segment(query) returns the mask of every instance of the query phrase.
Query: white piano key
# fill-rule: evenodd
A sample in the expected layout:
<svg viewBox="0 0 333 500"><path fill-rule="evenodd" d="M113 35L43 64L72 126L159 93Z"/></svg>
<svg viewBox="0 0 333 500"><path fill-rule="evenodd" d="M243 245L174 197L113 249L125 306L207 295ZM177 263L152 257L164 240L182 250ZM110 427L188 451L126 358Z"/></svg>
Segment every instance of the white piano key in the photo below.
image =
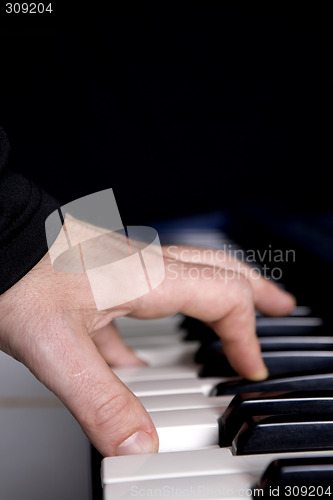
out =
<svg viewBox="0 0 333 500"><path fill-rule="evenodd" d="M193 363L193 359L195 354L199 348L200 344L199 342L185 342L182 344L170 345L161 347L155 346L143 348L135 349L135 352L139 358L146 362L152 367L165 366L170 366L176 364L184 364Z"/></svg>
<svg viewBox="0 0 333 500"><path fill-rule="evenodd" d="M126 343L129 347L134 348L141 348L157 346L177 345L183 342L184 332L178 331L180 332L175 332L164 335L150 335L134 337L134 336L126 338Z"/></svg>
<svg viewBox="0 0 333 500"><path fill-rule="evenodd" d="M150 415L155 426L159 437L159 452L180 451L199 449L210 446L218 445L219 439L219 432L218 419L224 412L227 407L214 407L210 408L193 409L152 412Z"/></svg>
<svg viewBox="0 0 333 500"><path fill-rule="evenodd" d="M198 378L199 365L195 364L192 361L192 364L184 365L175 365L162 367L142 366L138 366L114 368L113 371L125 384L132 382L155 380L167 380L185 378Z"/></svg>
<svg viewBox="0 0 333 500"><path fill-rule="evenodd" d="M142 404L148 412L159 411L179 410L201 408L207 408L223 406L227 407L234 396L219 396L211 397L205 396L201 393L190 393L188 394L176 394L160 396L144 396L139 398Z"/></svg>
<svg viewBox="0 0 333 500"><path fill-rule="evenodd" d="M153 336L173 334L178 330L183 317L182 315L176 313L176 315L155 319L145 319L145 320L127 317L121 317L114 320L114 321L122 335L125 338L134 336L135 337L152 335Z"/></svg>
<svg viewBox="0 0 333 500"><path fill-rule="evenodd" d="M104 500L131 500L136 496L140 497L159 498L166 496L171 497L176 500L196 500L199 498L209 500L233 500L236 498L250 497L252 492L255 497L262 495L259 490L255 491L255 485L261 477L260 471L252 473L250 472L245 473L214 476L204 476L202 475L195 477L165 479L161 480L148 480L137 483L123 483L107 484L104 489Z"/></svg>
<svg viewBox="0 0 333 500"><path fill-rule="evenodd" d="M149 479L156 479L199 476L203 475L212 476L222 474L231 474L258 471L264 471L269 464L274 460L282 458L333 457L333 450L310 452L298 452L252 455L233 455L229 447L223 448L216 447L211 449L139 455L133 455L103 458L101 472L103 484L108 484L135 481L139 482Z"/></svg>
<svg viewBox="0 0 333 500"><path fill-rule="evenodd" d="M200 392L208 396L214 386L218 383L230 380L230 378L210 378L192 378L177 380L164 380L142 381L127 383L128 387L137 397L170 394L181 394L196 393Z"/></svg>

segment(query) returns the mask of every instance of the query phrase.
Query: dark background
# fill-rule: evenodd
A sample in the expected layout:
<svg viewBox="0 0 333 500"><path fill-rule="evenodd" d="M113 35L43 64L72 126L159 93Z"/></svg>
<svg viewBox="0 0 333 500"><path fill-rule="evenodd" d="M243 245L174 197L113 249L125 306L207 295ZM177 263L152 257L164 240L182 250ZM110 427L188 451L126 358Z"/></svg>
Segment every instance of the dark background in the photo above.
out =
<svg viewBox="0 0 333 500"><path fill-rule="evenodd" d="M124 224L159 223L174 218L219 211L236 214L235 235L245 242L245 248L253 248L253 233L256 247L266 249L271 242L278 248L297 248L297 259L288 282L288 269L283 276L288 289L296 294L301 305L308 304L321 314L327 310L327 332L332 333L332 295L322 292L331 287L333 276L333 222L330 172L332 168L332 22L329 2L285 2L163 1L111 2L106 6L93 1L70 12L68 3L54 0L52 17L5 17L2 2L0 20L0 121L7 132L12 146L11 167L31 178L63 203L112 186ZM96 462L96 484L100 484L99 457Z"/></svg>
<svg viewBox="0 0 333 500"><path fill-rule="evenodd" d="M93 3L74 12L55 1L53 17L5 19L2 14L1 48L0 121L8 133L12 148L11 167L32 178L63 203L108 187L113 187L123 221L128 224L142 223L222 209L230 209L255 202L265 209L271 206L286 213L310 213L330 210L331 203L331 183L329 175L332 163L331 142L332 50L331 19L328 5L291 2L155 2L121 2L102 7Z"/></svg>

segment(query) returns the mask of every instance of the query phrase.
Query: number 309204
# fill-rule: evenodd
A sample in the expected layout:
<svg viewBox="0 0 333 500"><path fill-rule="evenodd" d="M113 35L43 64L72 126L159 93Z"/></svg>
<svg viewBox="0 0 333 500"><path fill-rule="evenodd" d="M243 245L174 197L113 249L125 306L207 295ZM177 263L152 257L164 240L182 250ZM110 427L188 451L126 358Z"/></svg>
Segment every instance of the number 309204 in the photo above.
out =
<svg viewBox="0 0 333 500"><path fill-rule="evenodd" d="M6 3L5 8L6 6L6 13L9 14L40 14L47 13L51 14L53 10L51 3L47 4L41 3L23 3L21 4L17 2L15 3Z"/></svg>

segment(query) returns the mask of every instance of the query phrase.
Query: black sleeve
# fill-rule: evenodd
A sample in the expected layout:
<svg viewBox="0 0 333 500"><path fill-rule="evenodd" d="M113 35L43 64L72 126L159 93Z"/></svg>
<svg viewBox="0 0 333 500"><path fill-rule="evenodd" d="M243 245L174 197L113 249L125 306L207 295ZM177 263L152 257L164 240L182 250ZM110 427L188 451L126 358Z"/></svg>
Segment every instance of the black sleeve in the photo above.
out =
<svg viewBox="0 0 333 500"><path fill-rule="evenodd" d="M4 293L28 272L48 251L45 233L45 221L48 215L59 207L59 203L23 176L8 169L7 164L9 153L9 143L4 131L0 126L0 294Z"/></svg>

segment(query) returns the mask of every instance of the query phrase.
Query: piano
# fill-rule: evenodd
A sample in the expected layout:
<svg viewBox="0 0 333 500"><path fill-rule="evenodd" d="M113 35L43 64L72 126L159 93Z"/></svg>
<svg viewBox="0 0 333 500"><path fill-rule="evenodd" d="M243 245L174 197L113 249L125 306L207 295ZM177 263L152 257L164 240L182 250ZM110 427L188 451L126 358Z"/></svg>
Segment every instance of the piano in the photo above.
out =
<svg viewBox="0 0 333 500"><path fill-rule="evenodd" d="M318 300L318 287L323 280L319 272L327 262L322 255L310 255L318 276L312 271L307 294L305 290L304 267L309 255L298 241L293 241L298 261L293 261L293 275L285 274L283 284L297 296L299 304L289 317L270 318L257 314L257 330L264 358L270 370L270 379L260 384L240 379L231 369L223 355L222 346L214 334L198 321L178 316L156 320L119 319L118 326L128 344L149 363L148 367L115 369L116 373L139 398L149 413L158 431L160 442L160 453L151 455L138 455L103 458L93 449L94 476L101 479L102 489L95 484L94 497L106 500L129 499L133 497L164 497L198 499L225 499L261 496L265 498L307 496L326 498L333 494L333 347L330 320L327 314L326 299ZM177 231L173 228L171 239L175 244L180 243L233 250L241 247L215 227L207 228L207 219L200 228ZM276 231L280 239L271 240L269 249L282 248L281 232ZM168 243L169 234L160 231L162 242ZM244 237L249 226L246 220L241 232ZM331 277L331 266L326 266L326 277Z"/></svg>

